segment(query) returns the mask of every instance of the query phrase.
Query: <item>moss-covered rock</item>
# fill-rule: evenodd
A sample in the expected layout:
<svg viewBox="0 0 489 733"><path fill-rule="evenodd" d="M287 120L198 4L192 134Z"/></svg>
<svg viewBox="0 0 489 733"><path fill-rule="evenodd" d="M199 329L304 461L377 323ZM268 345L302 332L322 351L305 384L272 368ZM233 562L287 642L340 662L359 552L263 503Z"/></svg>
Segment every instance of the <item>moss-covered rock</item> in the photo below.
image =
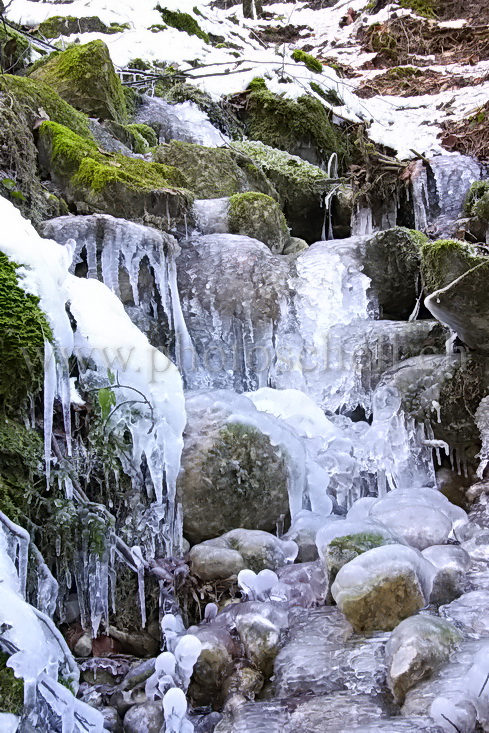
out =
<svg viewBox="0 0 489 733"><path fill-rule="evenodd" d="M401 7L412 10L417 14L427 18L433 19L437 17L436 8L437 4L436 0L398 0Z"/></svg>
<svg viewBox="0 0 489 733"><path fill-rule="evenodd" d="M356 534L348 535L335 538L330 542L324 552L325 562L330 582L333 582L341 568L356 557L369 550L387 544L393 544L394 540L388 538L382 533L377 533L373 530L370 532L360 532Z"/></svg>
<svg viewBox="0 0 489 733"><path fill-rule="evenodd" d="M158 139L154 130L150 127L142 123L134 123L126 126L126 128L134 137L136 141L133 144L133 148L134 152L143 153L147 151L151 147L156 147L158 144ZM138 146L143 148L141 149L136 149ZM139 146L137 140L141 144Z"/></svg>
<svg viewBox="0 0 489 733"><path fill-rule="evenodd" d="M42 440L35 430L29 429L18 419L8 416L3 408L0 420L0 508L12 520L25 526L26 516L30 515L29 503L33 477L40 474L42 451Z"/></svg>
<svg viewBox="0 0 489 733"><path fill-rule="evenodd" d="M130 28L128 23L122 24L112 23L108 25L96 16L77 17L73 16L52 16L41 23L36 30L36 34L44 38L49 39L57 38L62 35L67 36L74 34L91 33L89 32L111 34L122 32Z"/></svg>
<svg viewBox="0 0 489 733"><path fill-rule="evenodd" d="M372 287L378 298L384 317L394 319L407 319L414 309L419 292L419 276L422 245L428 242L427 237L420 232L400 227L396 227L376 234L368 241L365 249L364 272L372 281Z"/></svg>
<svg viewBox="0 0 489 733"><path fill-rule="evenodd" d="M89 136L87 118L82 114L71 107L46 85L33 79L5 74L0 77L0 193L10 199L36 227L42 220L65 213L62 202L48 192L42 184L38 172L37 150L35 144L33 131L40 117L47 115L52 119L66 125L84 137Z"/></svg>
<svg viewBox="0 0 489 733"><path fill-rule="evenodd" d="M253 237L266 244L274 254L282 254L290 240L289 232L285 218L276 201L269 196L261 193L252 192L250 193L236 194L230 198L229 213L229 232Z"/></svg>
<svg viewBox="0 0 489 733"><path fill-rule="evenodd" d="M427 241L421 246L421 268L426 291L430 293L445 287L463 274L488 259L479 255L474 247L463 241L454 239Z"/></svg>
<svg viewBox="0 0 489 733"><path fill-rule="evenodd" d="M265 88L250 90L245 118L248 135L251 140L258 140L274 148L298 155L315 164L327 161L334 151L340 156L344 153L344 146L339 133L331 123L327 110L320 101L310 96L303 96L295 100L276 95Z"/></svg>
<svg viewBox="0 0 489 733"><path fill-rule="evenodd" d="M324 218L324 209L321 205L323 195L329 188L327 176L325 171L297 157L259 142L246 141L233 143L233 149L245 155L249 162L261 169L271 182L278 193L281 205L292 235L312 242L320 239Z"/></svg>
<svg viewBox="0 0 489 733"><path fill-rule="evenodd" d="M288 511L288 477L286 461L271 443L269 437L255 428L238 423L227 423L225 419L215 417L211 411L203 413L188 402L187 407L189 418L186 430L181 472L178 485L184 508L184 534L193 543L217 537L236 527L274 531L277 518Z"/></svg>
<svg viewBox="0 0 489 733"><path fill-rule="evenodd" d="M42 66L31 72L31 77L45 82L51 87L65 100L75 108L84 112L91 116L103 119L111 119L124 124L127 120L127 110L122 85L112 63L107 46L100 39L83 45L74 45L49 60Z"/></svg>
<svg viewBox="0 0 489 733"><path fill-rule="evenodd" d="M39 155L41 167L64 192L67 199L75 204L86 213L101 212L149 223L158 223L170 227L174 221L182 218L192 200L190 192L184 188L186 181L183 175L172 166L150 162L137 158L129 158L118 153L101 153L94 142L83 139L63 126L52 122L44 122L39 129Z"/></svg>
<svg viewBox="0 0 489 733"><path fill-rule="evenodd" d="M24 696L24 687L23 680L15 677L13 669L7 667L6 663L10 655L0 652L0 713L11 713L17 715L22 712Z"/></svg>
<svg viewBox="0 0 489 733"><path fill-rule="evenodd" d="M489 275L489 259L487 257L444 287L435 291L425 301L427 307L439 321L447 325L455 331L462 342L475 351L485 354L489 354L489 304L487 296L487 286Z"/></svg>
<svg viewBox="0 0 489 733"><path fill-rule="evenodd" d="M189 35L195 35L206 43L210 42L208 34L203 31L194 17L188 13L178 11L173 11L158 4L156 8L160 13L166 25L175 28L188 34Z"/></svg>
<svg viewBox="0 0 489 733"><path fill-rule="evenodd" d="M263 172L240 155L226 148L209 148L195 144L175 141L159 146L155 152L155 160L163 164L175 166L185 175L187 185L195 194L200 199L218 198L255 190L272 196L277 195L273 187L267 179Z"/></svg>

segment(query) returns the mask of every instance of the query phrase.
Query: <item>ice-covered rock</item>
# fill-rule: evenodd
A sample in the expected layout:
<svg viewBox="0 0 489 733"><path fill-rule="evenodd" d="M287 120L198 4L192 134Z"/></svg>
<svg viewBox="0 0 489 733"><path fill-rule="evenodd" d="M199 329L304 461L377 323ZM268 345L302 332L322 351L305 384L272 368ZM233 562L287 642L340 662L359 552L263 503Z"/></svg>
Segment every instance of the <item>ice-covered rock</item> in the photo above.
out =
<svg viewBox="0 0 489 733"><path fill-rule="evenodd" d="M319 555L324 564L331 583L335 579L338 572L342 567L360 554L379 546L397 544L404 544L403 538L375 519L355 522L349 520L330 523L319 530L316 536L316 543Z"/></svg>
<svg viewBox="0 0 489 733"><path fill-rule="evenodd" d="M406 619L397 626L390 637L385 648L385 656L387 668L387 683L397 702L402 704L407 690L416 685L420 680L431 675L434 670L445 660L456 645L462 638L461 633L447 621L435 617L418 615Z"/></svg>
<svg viewBox="0 0 489 733"><path fill-rule="evenodd" d="M155 129L161 143L177 140L189 143L194 143L211 147L218 147L229 141L228 137L212 125L206 113L200 110L196 104L190 101L175 104L171 104L157 97L150 97L144 94L143 103L137 112L135 120L140 123L144 123Z"/></svg>
<svg viewBox="0 0 489 733"><path fill-rule="evenodd" d="M161 701L155 702L146 702L135 705L130 708L124 717L124 733L139 733L144 730L148 733L160 733L164 722L164 715Z"/></svg>
<svg viewBox="0 0 489 733"><path fill-rule="evenodd" d="M331 589L334 600L357 631L380 630L391 630L400 622L424 606L431 592L433 567L419 552L410 547L399 545L387 545L372 549L360 555L342 567L338 573Z"/></svg>
<svg viewBox="0 0 489 733"><path fill-rule="evenodd" d="M433 702L430 708L430 715L444 733L451 733L455 730L461 733L472 733L476 730L477 718L477 712L472 702L461 695L453 695L444 697L439 696Z"/></svg>
<svg viewBox="0 0 489 733"><path fill-rule="evenodd" d="M295 542L282 540L271 534L260 530L235 529L215 539L206 541L206 546L230 548L240 553L243 558L246 567L255 572L259 572L263 570L275 570L282 566L293 562L297 555L298 548Z"/></svg>
<svg viewBox="0 0 489 733"><path fill-rule="evenodd" d="M429 602L437 605L449 603L460 595L463 591L466 580L466 573L470 564L470 556L462 547L455 545L433 545L422 551L423 556L435 567L435 574L433 578L433 585Z"/></svg>

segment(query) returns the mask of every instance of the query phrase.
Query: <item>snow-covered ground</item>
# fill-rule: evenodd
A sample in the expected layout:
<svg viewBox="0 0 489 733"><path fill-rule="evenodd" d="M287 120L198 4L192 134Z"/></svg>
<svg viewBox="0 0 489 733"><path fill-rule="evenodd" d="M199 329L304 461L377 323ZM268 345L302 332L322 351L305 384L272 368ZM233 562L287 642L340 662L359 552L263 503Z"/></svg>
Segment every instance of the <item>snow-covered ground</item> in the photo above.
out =
<svg viewBox="0 0 489 733"><path fill-rule="evenodd" d="M398 17L411 13L391 3L375 15L365 15L366 0L340 0L333 8L309 9L306 2L280 3L265 6L266 14L274 14L270 20L249 20L243 18L241 4L226 10L212 9L210 0L195 4L195 0L165 0L164 7L191 14L205 32L223 37L232 48L215 48L193 35L170 28L153 32L150 27L163 24L161 15L155 8L155 0L75 0L71 3L39 2L32 0L12 0L8 10L8 19L33 27L53 16L98 17L106 23L129 24L129 29L117 34L86 33L61 39L72 42L78 37L82 44L99 37L107 44L116 67L125 67L132 59L141 58L150 63L158 62L171 63L186 71L193 83L211 94L214 98L243 91L255 76L265 76L270 90L292 98L311 92L310 83L315 82L326 90L333 89L344 103L334 111L341 118L369 123L369 134L373 141L393 148L400 159L410 159L417 154L429 156L445 153L438 139L443 121L460 119L473 109L489 100L489 81L475 86L412 98L382 97L361 100L354 92L364 79L371 78L380 72L360 69L373 55L362 50L356 38L360 26L387 21L394 13ZM357 69L359 76L353 79L341 79L331 67L324 66L322 74L311 72L302 64L296 64L291 57L293 50L306 44L312 48L311 53L330 58ZM297 43L263 43L255 32L267 26L288 26L306 26ZM467 67L458 63L447 66L432 65L429 69L478 77L489 71L489 62L484 61ZM340 28L340 23L349 9L358 14L355 22ZM446 27L460 27L464 20L440 24ZM194 68L197 63L204 67Z"/></svg>

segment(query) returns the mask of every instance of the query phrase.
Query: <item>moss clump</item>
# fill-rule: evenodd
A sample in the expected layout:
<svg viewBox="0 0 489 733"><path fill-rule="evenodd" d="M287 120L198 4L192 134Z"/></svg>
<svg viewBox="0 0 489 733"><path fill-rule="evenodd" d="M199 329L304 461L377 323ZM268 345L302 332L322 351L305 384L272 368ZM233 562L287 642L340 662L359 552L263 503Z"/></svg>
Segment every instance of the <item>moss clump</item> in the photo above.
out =
<svg viewBox="0 0 489 733"><path fill-rule="evenodd" d="M156 147L158 144L158 138L155 131L147 125L142 123L132 124L126 126L129 131L142 137L146 144L145 149L141 151L135 150L135 152L145 152L148 147Z"/></svg>
<svg viewBox="0 0 489 733"><path fill-rule="evenodd" d="M5 665L10 656L0 651L0 713L10 713L18 715L22 712L24 697L24 687L23 680L15 677L13 670Z"/></svg>
<svg viewBox="0 0 489 733"><path fill-rule="evenodd" d="M446 286L469 270L487 260L478 256L474 248L460 240L448 239L427 242L421 246L421 266L423 278L427 291L431 293Z"/></svg>
<svg viewBox="0 0 489 733"><path fill-rule="evenodd" d="M301 50L297 49L292 53L292 58L295 62L299 62L304 63L307 68L311 71L317 73L322 73L323 69L323 65L316 57Z"/></svg>
<svg viewBox="0 0 489 733"><path fill-rule="evenodd" d="M265 89L256 89L249 94L246 122L250 139L260 141L272 147L292 153L304 145L312 145L315 149L318 160L327 160L334 151L341 155L344 151L344 147L339 136L330 121L326 109L319 100L306 96L301 97L295 101L276 95Z"/></svg>
<svg viewBox="0 0 489 733"><path fill-rule="evenodd" d="M273 193L273 188L262 173L258 169L249 170L247 161L230 150L223 148L209 148L194 144L177 141L172 141L168 144L159 146L155 153L155 159L164 164L173 164L184 174L188 188L193 191L198 198L219 198L255 189L268 193Z"/></svg>
<svg viewBox="0 0 489 733"><path fill-rule="evenodd" d="M230 199L229 214L229 232L249 236L265 243L274 253L281 254L289 242L289 232L285 218L274 199L262 193L251 192L233 195Z"/></svg>
<svg viewBox="0 0 489 733"><path fill-rule="evenodd" d="M0 253L0 350L2 357L0 364L0 405L9 404L15 406L22 402L28 395L36 393L42 384L44 371L43 362L44 340L52 338L52 332L44 314L39 307L39 299L33 295L25 293L19 285L16 267L5 254Z"/></svg>
<svg viewBox="0 0 489 733"><path fill-rule="evenodd" d="M477 181L472 184L467 194L465 202L465 210L468 216L476 216L485 221L489 221L489 181Z"/></svg>
<svg viewBox="0 0 489 733"><path fill-rule="evenodd" d="M254 77L248 85L247 89L251 91L261 90L265 89L266 90L267 88L265 80L263 77Z"/></svg>
<svg viewBox="0 0 489 733"><path fill-rule="evenodd" d="M156 8L160 13L164 22L169 26L181 31L185 32L189 35L195 35L206 43L210 42L208 34L201 30L198 23L190 14L177 11L172 11L167 8L162 7L158 4Z"/></svg>
<svg viewBox="0 0 489 733"><path fill-rule="evenodd" d="M57 172L72 179L74 185L79 184L95 192L99 192L112 183L119 182L134 190L147 191L185 185L185 179L181 173L171 166L154 163L135 158L129 158L119 154L101 154L95 143L81 138L63 126L52 122L46 122L41 125L40 137L50 145L52 160Z"/></svg>
<svg viewBox="0 0 489 733"><path fill-rule="evenodd" d="M120 79L116 73L110 58L107 46L101 41L97 40L83 45L74 45L51 59L31 73L31 77L45 82L72 106L92 116L104 119L111 119L124 124L127 120L127 111L125 97Z"/></svg>
<svg viewBox="0 0 489 733"><path fill-rule="evenodd" d="M437 15L435 7L435 3L431 0L399 0L399 5L403 8L413 10L417 14L427 18L435 19Z"/></svg>
<svg viewBox="0 0 489 733"><path fill-rule="evenodd" d="M24 424L17 419L6 416L4 410L0 419L0 509L12 520L22 525L26 524L26 517L30 514L29 503L31 498L34 476L39 475L42 458L43 445L40 437L34 430L26 428Z"/></svg>

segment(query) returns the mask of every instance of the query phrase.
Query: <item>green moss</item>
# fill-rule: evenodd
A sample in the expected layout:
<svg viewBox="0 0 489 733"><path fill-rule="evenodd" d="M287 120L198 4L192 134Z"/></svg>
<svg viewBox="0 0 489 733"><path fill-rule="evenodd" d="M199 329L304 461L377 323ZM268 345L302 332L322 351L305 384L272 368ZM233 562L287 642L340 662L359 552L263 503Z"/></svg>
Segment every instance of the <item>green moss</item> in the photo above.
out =
<svg viewBox="0 0 489 733"><path fill-rule="evenodd" d="M9 655L0 651L0 713L10 713L18 715L22 712L24 695L23 686L23 680L15 677L13 670L6 666Z"/></svg>
<svg viewBox="0 0 489 733"><path fill-rule="evenodd" d="M127 126L127 129L133 133L139 135L145 142L145 149L141 151L134 151L137 152L145 152L148 147L156 147L158 143L158 138L155 131L147 125L142 123L136 124L131 124Z"/></svg>
<svg viewBox="0 0 489 733"><path fill-rule="evenodd" d="M142 96L133 89L124 85L123 90L125 99L126 107L129 117L134 116L137 110L142 104Z"/></svg>
<svg viewBox="0 0 489 733"><path fill-rule="evenodd" d="M52 338L52 333L44 314L39 307L39 299L33 295L25 293L19 286L16 265L11 262L5 254L0 253L0 352L2 356L0 363L0 405L10 404L15 405L20 403L30 394L35 394L42 384L44 371L43 362L44 340Z"/></svg>
<svg viewBox="0 0 489 733"><path fill-rule="evenodd" d="M155 153L155 159L163 163L175 165L184 175L189 189L193 191L198 198L216 198L228 196L255 188L270 192L272 188L264 176L259 174L252 181L253 175L244 169L246 162L227 148L209 148L194 144L177 141L172 141L168 144L159 146Z"/></svg>
<svg viewBox="0 0 489 733"><path fill-rule="evenodd" d="M265 89L258 89L251 92L248 99L247 118L248 135L251 140L258 140L272 147L292 152L301 144L310 144L316 149L318 157L323 160L327 160L332 153L336 152L341 155L344 150L343 143L330 121L326 109L319 100L306 96L301 97L295 101L274 94Z"/></svg>
<svg viewBox="0 0 489 733"><path fill-rule="evenodd" d="M30 513L29 507L30 497L34 476L40 474L43 446L41 438L34 430L26 428L24 424L17 419L6 417L4 410L0 419L0 509L12 520L22 525L26 524L26 518Z"/></svg>
<svg viewBox="0 0 489 733"><path fill-rule="evenodd" d="M312 55L298 49L296 49L292 54L292 58L295 62L299 62L304 63L307 68L311 71L317 73L322 73L323 69L323 65L317 58Z"/></svg>
<svg viewBox="0 0 489 733"><path fill-rule="evenodd" d="M461 275L485 260L478 256L473 248L465 242L460 240L448 239L427 242L421 246L422 271L425 287L429 293L444 287Z"/></svg>
<svg viewBox="0 0 489 733"><path fill-rule="evenodd" d="M382 546L385 542L385 537L379 534L366 532L360 532L352 535L347 535L335 538L330 542L330 546L337 548L341 551L354 550L358 555L375 547Z"/></svg>
<svg viewBox="0 0 489 733"><path fill-rule="evenodd" d="M402 8L411 9L417 14L427 18L435 19L437 16L435 8L435 3L431 0L399 0L399 3Z"/></svg>
<svg viewBox="0 0 489 733"><path fill-rule="evenodd" d="M51 119L65 126L82 137L91 138L87 117L76 110L60 97L55 91L42 81L27 77L8 75L1 75L0 80L0 92L14 96L32 123L43 109Z"/></svg>
<svg viewBox="0 0 489 733"><path fill-rule="evenodd" d="M261 90L266 90L267 88L265 80L263 77L254 77L249 84L248 83L247 89L252 91Z"/></svg>
<svg viewBox="0 0 489 733"><path fill-rule="evenodd" d="M201 30L196 20L190 14L177 11L172 11L167 8L162 7L158 4L156 8L160 13L165 23L169 26L185 32L189 35L195 35L206 43L210 42L208 34Z"/></svg>
<svg viewBox="0 0 489 733"><path fill-rule="evenodd" d="M132 190L147 191L172 187L183 187L186 181L183 175L171 166L154 163L135 158L129 158L120 154L100 154L95 143L82 139L66 128L53 122L46 122L41 125L40 136L49 141L52 152L52 160L58 172L71 178L74 185L81 185L95 192L100 192L106 187L116 182L122 183Z"/></svg>
<svg viewBox="0 0 489 733"><path fill-rule="evenodd" d="M263 242L275 253L282 253L289 239L289 232L285 218L274 199L262 193L251 192L233 195L230 199L229 214L229 232L249 236Z"/></svg>
<svg viewBox="0 0 489 733"><path fill-rule="evenodd" d="M31 73L31 77L45 82L74 107L90 115L104 119L112 119L123 124L127 119L127 109L122 85L110 59L108 48L102 41L97 40L83 45L75 44L65 51L51 59Z"/></svg>
<svg viewBox="0 0 489 733"><path fill-rule="evenodd" d="M41 23L35 32L43 38L54 39L62 35L67 36L74 34L92 32L111 34L122 32L130 28L128 23L123 24L113 23L107 25L96 16L91 16L78 18L74 16L52 16Z"/></svg>

